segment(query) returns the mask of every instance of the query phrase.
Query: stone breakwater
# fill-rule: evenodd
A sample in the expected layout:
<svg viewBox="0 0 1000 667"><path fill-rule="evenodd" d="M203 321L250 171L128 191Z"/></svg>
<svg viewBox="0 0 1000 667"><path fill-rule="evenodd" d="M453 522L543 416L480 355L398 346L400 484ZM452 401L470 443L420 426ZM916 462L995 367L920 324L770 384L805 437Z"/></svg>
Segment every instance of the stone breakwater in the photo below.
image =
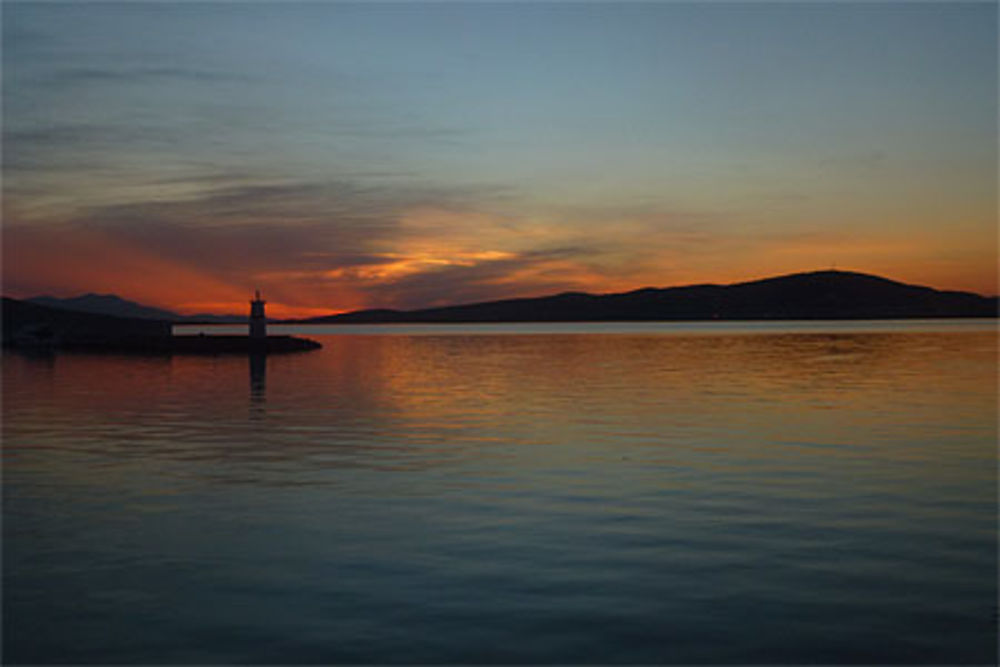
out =
<svg viewBox="0 0 1000 667"><path fill-rule="evenodd" d="M4 346L23 349L44 349L89 352L112 352L146 354L271 354L314 350L321 348L321 344L313 340L289 336L270 336L263 340L252 339L248 336L230 335L203 335L157 336L128 335L104 338L98 337L76 337L63 340L56 338L44 341L4 340Z"/></svg>
<svg viewBox="0 0 1000 667"><path fill-rule="evenodd" d="M263 340L253 339L247 336L231 335L183 335L171 337L170 346L173 353L276 353L314 350L322 347L320 343L309 339L284 335L276 336L269 336Z"/></svg>
<svg viewBox="0 0 1000 667"><path fill-rule="evenodd" d="M172 335L170 322L159 320L147 320L78 312L45 307L4 297L3 302L3 347L42 350L63 350L149 354L264 354L314 350L322 346L313 340L284 335L256 339L245 335Z"/></svg>

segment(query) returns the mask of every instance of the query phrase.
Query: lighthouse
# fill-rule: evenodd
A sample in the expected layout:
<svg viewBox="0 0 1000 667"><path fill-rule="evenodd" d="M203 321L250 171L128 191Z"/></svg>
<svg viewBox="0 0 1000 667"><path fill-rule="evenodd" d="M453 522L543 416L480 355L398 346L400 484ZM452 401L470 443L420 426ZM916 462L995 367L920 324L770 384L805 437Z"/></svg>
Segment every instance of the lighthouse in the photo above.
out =
<svg viewBox="0 0 1000 667"><path fill-rule="evenodd" d="M267 340L265 311L264 307L266 302L261 297L260 291L256 290L254 299L250 301L249 334L251 342L256 342L263 343Z"/></svg>

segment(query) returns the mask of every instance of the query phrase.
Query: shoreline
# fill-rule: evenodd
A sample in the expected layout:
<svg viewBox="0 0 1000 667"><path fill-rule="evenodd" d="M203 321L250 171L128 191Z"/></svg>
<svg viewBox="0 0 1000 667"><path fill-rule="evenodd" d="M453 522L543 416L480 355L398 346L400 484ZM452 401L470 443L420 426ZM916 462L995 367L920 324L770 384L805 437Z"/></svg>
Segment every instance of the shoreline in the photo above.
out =
<svg viewBox="0 0 1000 667"><path fill-rule="evenodd" d="M241 354L248 355L302 352L320 349L323 345L310 339L286 335L269 336L264 340L255 340L245 335L226 335L185 334L168 336L125 336L118 338L80 338L67 340L31 341L3 340L4 349L39 352L88 352L166 355L181 354L202 355L225 354Z"/></svg>

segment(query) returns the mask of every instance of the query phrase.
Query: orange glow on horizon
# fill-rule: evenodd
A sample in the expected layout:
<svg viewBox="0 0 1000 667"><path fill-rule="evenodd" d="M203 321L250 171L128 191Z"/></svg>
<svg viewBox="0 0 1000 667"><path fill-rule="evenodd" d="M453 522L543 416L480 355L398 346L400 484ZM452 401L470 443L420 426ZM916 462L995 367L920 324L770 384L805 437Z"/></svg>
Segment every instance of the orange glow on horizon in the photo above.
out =
<svg viewBox="0 0 1000 667"><path fill-rule="evenodd" d="M373 308L418 309L508 298L540 297L570 290L597 294L705 283L730 284L794 273L830 269L870 273L901 282L992 296L998 294L996 249L985 243L972 252L960 240L915 238L903 241L873 234L863 238L838 237L797 239L726 237L703 248L672 241L669 229L650 236L647 244L603 245L598 237L591 244L603 249L596 253L537 253L519 247L519 242L573 248L573 238L562 238L557 222L537 220L526 226L534 231L527 242L521 235L522 227L483 215L473 216L473 225L448 233L457 223L455 214L424 210L404 219L406 232L393 248L379 248L369 263L338 267L291 266L288 270L252 271L235 279L213 267L167 258L146 247L91 229L11 225L4 229L3 270L6 294L20 298L48 294L65 298L87 292L112 293L129 300L183 314L246 315L255 287L263 291L269 317L280 319L307 318ZM622 230L602 230L599 235L613 240Z"/></svg>
<svg viewBox="0 0 1000 667"><path fill-rule="evenodd" d="M248 300L240 302L209 302L187 303L178 304L167 309L182 315L208 314L217 315L225 315L248 316L249 310ZM262 294L266 302L266 314L269 319L300 319L338 314L349 311L322 307L305 307L279 302L267 301L266 294Z"/></svg>

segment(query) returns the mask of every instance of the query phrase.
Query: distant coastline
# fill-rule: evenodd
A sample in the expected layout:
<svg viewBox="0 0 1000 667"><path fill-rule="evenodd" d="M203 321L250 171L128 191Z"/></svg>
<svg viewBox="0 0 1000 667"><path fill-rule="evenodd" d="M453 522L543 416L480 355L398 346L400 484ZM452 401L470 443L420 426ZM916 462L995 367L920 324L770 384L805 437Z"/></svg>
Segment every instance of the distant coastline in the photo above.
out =
<svg viewBox="0 0 1000 667"><path fill-rule="evenodd" d="M870 274L832 270L793 274L727 285L702 284L664 288L644 288L623 293L593 294L574 292L531 298L519 298L405 311L385 309L366 310L308 318L268 320L288 324L364 324L606 322L804 320L868 320L940 318L997 318L999 298L958 291L944 291L924 286L907 284ZM64 337L79 338L79 332L97 328L107 338L114 332L129 332L158 337L169 336L170 326L184 324L245 324L245 316L209 314L186 316L132 302L113 295L88 294L66 299L35 297L23 301L4 297L4 345L9 345L16 334L40 322L56 322ZM161 340L160 347L175 345Z"/></svg>
<svg viewBox="0 0 1000 667"><path fill-rule="evenodd" d="M868 274L839 271L818 271L787 275L729 285L695 285L665 288L645 288L623 293L597 295L573 292L544 297L512 299L408 311L380 309L301 319L282 320L287 323L311 324L447 323L663 321L772 320L963 318L998 317L998 299L967 292L947 291L907 284Z"/></svg>

